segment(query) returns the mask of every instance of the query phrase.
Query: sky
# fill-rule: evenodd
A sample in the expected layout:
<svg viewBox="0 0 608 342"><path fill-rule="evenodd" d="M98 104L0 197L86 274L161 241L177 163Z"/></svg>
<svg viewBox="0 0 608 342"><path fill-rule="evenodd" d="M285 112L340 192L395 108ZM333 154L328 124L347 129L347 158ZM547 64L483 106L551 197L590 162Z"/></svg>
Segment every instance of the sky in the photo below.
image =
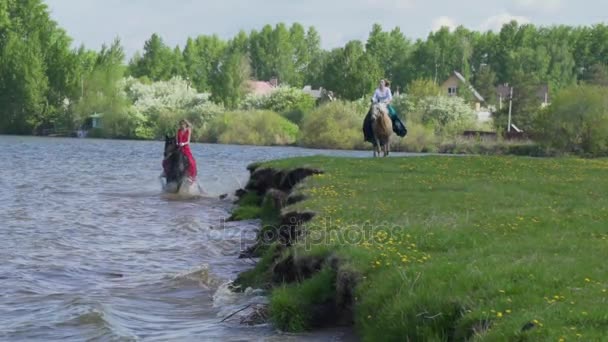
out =
<svg viewBox="0 0 608 342"><path fill-rule="evenodd" d="M323 48L329 49L340 46L353 39L365 40L374 23L379 23L387 30L397 26L411 39L424 38L432 31L444 26L453 27L460 25L477 30L498 30L502 24L511 20L539 25L565 24L570 25L589 25L608 22L608 1L597 0L361 0L138 0L46 0L52 17L74 40L75 47L82 43L90 49L99 49L103 43L111 43L115 37L119 36L128 56L143 48L144 42L154 33L160 34L164 41L172 47L179 45L183 47L187 38L205 34L216 34L228 40L241 30L261 29L265 24L290 23L298 22L307 27L314 26L320 33Z"/></svg>

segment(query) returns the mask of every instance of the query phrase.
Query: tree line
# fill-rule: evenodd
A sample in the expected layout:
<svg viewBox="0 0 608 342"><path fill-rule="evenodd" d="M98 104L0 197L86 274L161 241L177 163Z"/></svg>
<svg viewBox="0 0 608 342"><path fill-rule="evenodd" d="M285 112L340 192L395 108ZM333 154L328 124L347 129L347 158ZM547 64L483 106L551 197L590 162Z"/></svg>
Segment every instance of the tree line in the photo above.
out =
<svg viewBox="0 0 608 342"><path fill-rule="evenodd" d="M144 43L143 51L137 53L127 62L119 39L97 51L82 46L74 50L70 36L50 18L48 8L41 0L3 0L0 4L0 133L33 134L49 128L72 130L80 125L94 111L116 116L129 108L128 98L117 85L126 77L134 77L145 83L169 80L176 76L183 78L198 92L211 94L210 100L228 109L238 108L245 99L247 92L246 80L266 80L275 77L282 83L298 88L307 85L331 90L344 100L355 100L370 94L381 77L391 79L394 90L398 87L405 93L415 80L425 79L440 83L456 70L470 80L489 104L496 101L495 85L509 83L523 93L540 84L548 84L551 93L581 82L608 85L608 26L604 24L574 27L564 25L541 27L513 22L504 25L499 32L476 32L461 26L453 30L446 28L430 33L426 39L411 40L397 27L386 31L379 23L373 26L366 41L353 40L338 48L327 50L321 48L321 38L315 27L305 27L301 24L265 26L260 30L242 31L227 41L214 34L187 38L183 46L169 47L158 34L154 34ZM526 107L524 100L514 106Z"/></svg>

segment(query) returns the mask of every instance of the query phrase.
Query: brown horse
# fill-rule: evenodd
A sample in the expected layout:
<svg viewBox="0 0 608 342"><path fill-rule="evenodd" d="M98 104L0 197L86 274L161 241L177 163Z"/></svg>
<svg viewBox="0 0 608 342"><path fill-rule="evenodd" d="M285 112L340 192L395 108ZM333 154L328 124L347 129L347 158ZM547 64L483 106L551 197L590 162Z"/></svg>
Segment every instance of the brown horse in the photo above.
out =
<svg viewBox="0 0 608 342"><path fill-rule="evenodd" d="M392 122L388 114L388 109L385 103L376 103L372 105L372 129L374 137L374 157L379 156L382 147L384 157L388 156L390 151L390 138L393 132L392 126Z"/></svg>

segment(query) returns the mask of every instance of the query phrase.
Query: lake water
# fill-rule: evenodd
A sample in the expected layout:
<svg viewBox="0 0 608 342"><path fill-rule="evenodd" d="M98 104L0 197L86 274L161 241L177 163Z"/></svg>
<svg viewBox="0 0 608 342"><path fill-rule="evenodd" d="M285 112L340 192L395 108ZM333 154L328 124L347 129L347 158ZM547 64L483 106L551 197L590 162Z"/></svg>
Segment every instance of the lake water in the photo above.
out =
<svg viewBox="0 0 608 342"><path fill-rule="evenodd" d="M217 340L228 341L349 340L349 333L339 329L297 335L280 333L268 325L248 326L239 324L239 314L222 323L223 318L251 303L264 303L267 299L257 291L237 295L226 290L226 284L241 271L252 267L250 260L237 259L238 254L255 236L256 222L224 222L232 207L231 201L218 199L222 193L232 193L247 181L248 173L246 166L251 162L292 156L323 155L371 157L371 152L315 150L286 147L263 147L193 144L192 148L199 168L199 181L207 196L194 199L182 199L163 195L159 179L164 142L0 136L0 339L12 341L27 340L129 340L188 341Z"/></svg>

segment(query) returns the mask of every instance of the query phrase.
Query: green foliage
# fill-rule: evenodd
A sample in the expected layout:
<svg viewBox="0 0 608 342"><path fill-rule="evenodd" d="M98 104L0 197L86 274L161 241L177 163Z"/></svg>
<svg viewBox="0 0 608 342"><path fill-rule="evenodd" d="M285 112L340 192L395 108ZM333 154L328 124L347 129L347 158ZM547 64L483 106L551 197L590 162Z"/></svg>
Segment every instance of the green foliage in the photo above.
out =
<svg viewBox="0 0 608 342"><path fill-rule="evenodd" d="M272 293L270 303L270 317L273 324L283 331L300 332L309 329L311 325L311 312L314 305L319 304L323 304L334 297L335 289L335 274L329 267L325 267L312 277L294 285L290 285L275 289Z"/></svg>
<svg viewBox="0 0 608 342"><path fill-rule="evenodd" d="M379 65L382 70L383 75L392 81L393 89L396 89L398 85L402 87L408 83L411 74L406 66L412 50L410 41L404 36L399 27L395 27L392 31L388 32L383 31L381 24L374 24L367 40L366 45L366 51Z"/></svg>
<svg viewBox="0 0 608 342"><path fill-rule="evenodd" d="M429 78L423 78L414 80L408 85L407 89L407 93L415 99L420 99L431 96L440 96L442 93L442 91L438 84Z"/></svg>
<svg viewBox="0 0 608 342"><path fill-rule="evenodd" d="M271 111L241 111L239 112L228 112L220 115L211 122L206 132L205 137L206 141L231 144L272 145L289 145L295 143L299 130L298 126L276 113Z"/></svg>
<svg viewBox="0 0 608 342"><path fill-rule="evenodd" d="M250 79L251 69L248 58L239 52L226 52L218 64L217 70L213 71L211 88L212 96L215 101L224 105L225 107L233 109L238 107L248 91L247 81Z"/></svg>
<svg viewBox="0 0 608 342"><path fill-rule="evenodd" d="M47 128L53 128L55 124L64 121L62 115L67 115L68 99L75 95L77 75L75 73L78 62L76 54L70 50L71 40L61 28L50 18L47 6L40 0L21 1L7 0L0 2L0 133L32 134Z"/></svg>
<svg viewBox="0 0 608 342"><path fill-rule="evenodd" d="M123 87L135 113L143 117L142 125L137 128L139 133L135 135L139 138L153 137L158 139L166 134L175 135L177 128L177 122L183 118L188 119L193 126L192 141L200 140L206 127L213 118L223 112L223 107L211 102L208 94L200 94L180 77L174 77L167 81L162 81L146 84L133 78L123 79Z"/></svg>
<svg viewBox="0 0 608 342"><path fill-rule="evenodd" d="M480 94L484 99L487 105L491 105L497 108L497 99L496 88L497 82L496 73L490 68L492 67L486 65L482 67L480 71L476 75L473 81L473 84L475 88Z"/></svg>
<svg viewBox="0 0 608 342"><path fill-rule="evenodd" d="M18 35L9 33L0 53L0 74L9 76L0 78L0 104L3 113L0 119L0 132L5 133L10 132L22 134L31 134L40 122L40 115L43 110L43 105L48 85L48 79L44 73L44 65L41 52L35 46L23 41Z"/></svg>
<svg viewBox="0 0 608 342"><path fill-rule="evenodd" d="M462 98L458 97L436 96L438 97L426 97L419 102L417 109L422 115L422 123L434 127L437 134L451 136L462 133L464 130L475 127L476 121L475 113L472 109Z"/></svg>
<svg viewBox="0 0 608 342"><path fill-rule="evenodd" d="M207 36L202 35L194 39L188 38L186 45L183 52L183 56L185 67L185 77L190 80L195 88L200 92L206 92L211 91L212 82L212 76L217 66L224 55L226 48L226 42L220 39L217 35Z"/></svg>
<svg viewBox="0 0 608 342"><path fill-rule="evenodd" d="M587 70L585 72L583 80L587 83L592 85L596 85L608 87L608 65L598 63L593 65Z"/></svg>
<svg viewBox="0 0 608 342"><path fill-rule="evenodd" d="M127 74L140 79L142 83L168 81L175 76L180 76L200 93L212 93L212 101L230 109L240 108L248 90L246 84L249 79L266 80L276 76L282 84L300 88L305 84L324 88L346 100L357 100L368 97L373 91L379 79L386 77L392 81L394 91L398 86L408 90L414 107L421 98L437 95L434 83L441 83L456 69L472 82L489 104L494 104L494 85L508 83L515 86L514 111L516 125L529 130L538 111L532 88L547 85L552 93L581 81L592 84L608 85L605 63L608 59L608 25L602 24L585 27L520 25L513 21L504 25L499 33L478 33L459 26L453 31L443 28L412 44L397 27L387 32L378 23L373 26L366 41L351 41L341 47L327 52L321 49L319 34L314 27L306 28L299 23L266 25L260 31L240 32L227 42L216 35L188 38L183 49L166 45L158 34L154 34L145 42L141 53L136 53L128 65ZM135 137L150 137L156 135L155 123L147 114L130 110L123 100L114 103L109 92L116 87L109 83L122 79L115 75L125 72L124 55L116 55L117 59L107 60L107 51L94 52L82 48L71 50L71 38L50 19L46 5L40 0L17 1L9 0L0 4L0 133L39 133L49 129L70 131L81 125L90 112L108 111L108 103L112 103L110 117L129 116L127 122L137 122L137 127L125 130L120 134ZM285 109L287 100L280 98L277 103L267 107L298 123L309 108L309 103L288 105L296 109ZM193 112L163 113L166 123L184 114L205 126L204 117ZM504 111L496 115L497 126L506 127ZM405 114L415 118L415 108L406 106ZM460 95L472 99L472 93L463 90ZM103 88L101 99L96 99L95 91Z"/></svg>
<svg viewBox="0 0 608 342"><path fill-rule="evenodd" d="M541 141L548 146L555 148L563 152L573 152L579 154L594 156L608 155L608 87L580 85L567 88L557 94L549 108L541 113L538 118L536 130L539 134Z"/></svg>
<svg viewBox="0 0 608 342"><path fill-rule="evenodd" d="M331 89L344 99L355 100L372 93L381 77L382 77L382 72L377 61L369 54L364 51L363 44L359 41L351 41L343 48L333 49L328 58L324 71L323 83L327 89Z"/></svg>
<svg viewBox="0 0 608 342"><path fill-rule="evenodd" d="M173 76L179 75L183 73L185 67L182 55L179 49L173 50L164 43L162 39L158 34L154 33L144 44L144 52L143 56L136 55L131 62L129 67L129 71L132 76L137 77L145 76L154 81L164 81L169 79Z"/></svg>
<svg viewBox="0 0 608 342"><path fill-rule="evenodd" d="M304 114L314 108L315 104L315 99L301 90L294 88L285 86L281 86L269 94L260 96L251 94L246 97L242 104L243 109L250 110L270 110L280 113L294 123L299 124Z"/></svg>
<svg viewBox="0 0 608 342"><path fill-rule="evenodd" d="M529 75L522 72L517 72L513 77L513 81L512 85L513 89L512 111L511 122L524 131L530 133L534 133L534 122L541 109L542 101L539 97L539 82L534 78ZM506 128L508 125L508 112L509 110L508 99L506 99L502 110L493 113L494 117L494 123L497 128Z"/></svg>
<svg viewBox="0 0 608 342"><path fill-rule="evenodd" d="M363 119L367 112L367 108L363 108L355 104L341 101L334 101L320 106L311 112L305 115L302 121L299 142L301 146L316 148L327 148L350 149L363 145L362 127Z"/></svg>

